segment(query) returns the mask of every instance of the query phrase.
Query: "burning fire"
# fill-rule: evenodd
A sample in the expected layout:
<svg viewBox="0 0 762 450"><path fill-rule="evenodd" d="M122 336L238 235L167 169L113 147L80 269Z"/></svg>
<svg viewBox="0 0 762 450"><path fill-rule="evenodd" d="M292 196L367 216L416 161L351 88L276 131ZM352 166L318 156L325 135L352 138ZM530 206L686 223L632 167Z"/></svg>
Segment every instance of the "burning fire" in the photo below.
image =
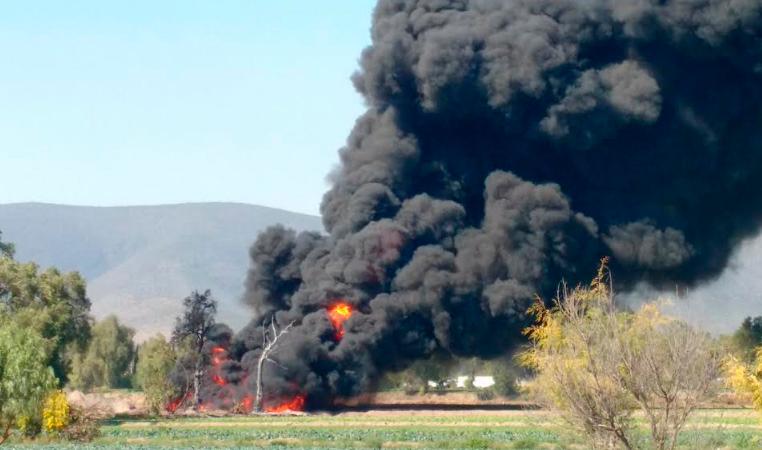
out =
<svg viewBox="0 0 762 450"><path fill-rule="evenodd" d="M212 375L212 381L216 384L220 386L224 386L228 383L219 375L216 374Z"/></svg>
<svg viewBox="0 0 762 450"><path fill-rule="evenodd" d="M342 339L345 333L343 325L345 321L351 317L353 310L351 305L343 301L339 301L330 307L327 312L330 321L335 331L334 335L337 341Z"/></svg>
<svg viewBox="0 0 762 450"><path fill-rule="evenodd" d="M226 386L227 382L219 373L220 367L227 359L227 351L224 347L217 346L212 349L212 360L211 358L213 372L211 376L212 381L219 386Z"/></svg>
<svg viewBox="0 0 762 450"><path fill-rule="evenodd" d="M188 392L183 395L175 399L170 401L165 407L168 412L173 413L189 398L190 394L190 392Z"/></svg>
<svg viewBox="0 0 762 450"><path fill-rule="evenodd" d="M221 346L216 346L211 349L211 366L209 371L209 375L212 382L218 386L223 387L228 387L222 391L224 396L230 397L232 394L228 391L230 388L228 381L221 375L221 367L228 359L228 350ZM185 394L169 402L165 407L168 412L173 413L177 411L182 406L187 403L191 396L191 392L186 392ZM198 409L202 412L210 409L210 405L206 403L201 403Z"/></svg>
<svg viewBox="0 0 762 450"><path fill-rule="evenodd" d="M222 347L217 346L212 349L212 363L214 366L218 366L222 364L226 359L226 355L225 355L227 351Z"/></svg>
<svg viewBox="0 0 762 450"><path fill-rule="evenodd" d="M247 413L251 412L253 408L254 404L254 399L252 395L248 394L242 399L240 406L243 411Z"/></svg>
<svg viewBox="0 0 762 450"><path fill-rule="evenodd" d="M265 408L265 412L270 413L277 413L296 412L304 410L305 402L306 399L304 395L298 394L291 399L275 406Z"/></svg>

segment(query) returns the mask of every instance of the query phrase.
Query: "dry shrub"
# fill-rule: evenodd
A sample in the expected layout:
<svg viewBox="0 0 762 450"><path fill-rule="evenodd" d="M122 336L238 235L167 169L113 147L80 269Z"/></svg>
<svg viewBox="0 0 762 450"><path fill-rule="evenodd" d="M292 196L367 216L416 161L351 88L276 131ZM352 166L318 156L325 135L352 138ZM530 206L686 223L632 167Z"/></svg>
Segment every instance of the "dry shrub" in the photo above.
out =
<svg viewBox="0 0 762 450"><path fill-rule="evenodd" d="M654 304L647 304L635 313L617 311L604 259L597 275L589 286L579 286L570 290L563 285L551 309L538 301L530 311L536 318L536 324L526 330L531 346L520 357L522 363L536 372L536 377L529 389L541 403L559 411L565 420L588 438L593 448L634 448L638 446L633 412L638 409L644 411L651 436L651 446L658 449L673 449L690 413L716 390L720 365L718 352L709 336L683 323L663 316Z"/></svg>
<svg viewBox="0 0 762 450"><path fill-rule="evenodd" d="M71 406L68 425L61 431L61 436L68 441L87 443L92 441L100 435L100 430L98 422L93 416L89 415L81 407Z"/></svg>

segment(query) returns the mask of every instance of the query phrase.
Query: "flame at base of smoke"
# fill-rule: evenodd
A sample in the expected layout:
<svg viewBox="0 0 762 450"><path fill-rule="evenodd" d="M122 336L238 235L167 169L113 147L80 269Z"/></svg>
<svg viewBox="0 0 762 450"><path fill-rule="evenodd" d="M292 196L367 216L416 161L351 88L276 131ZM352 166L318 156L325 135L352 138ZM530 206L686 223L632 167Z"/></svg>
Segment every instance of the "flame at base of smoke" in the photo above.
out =
<svg viewBox="0 0 762 450"><path fill-rule="evenodd" d="M303 394L297 394L292 398L277 405L265 408L265 412L270 413L278 413L297 412L304 411L305 408L306 398Z"/></svg>

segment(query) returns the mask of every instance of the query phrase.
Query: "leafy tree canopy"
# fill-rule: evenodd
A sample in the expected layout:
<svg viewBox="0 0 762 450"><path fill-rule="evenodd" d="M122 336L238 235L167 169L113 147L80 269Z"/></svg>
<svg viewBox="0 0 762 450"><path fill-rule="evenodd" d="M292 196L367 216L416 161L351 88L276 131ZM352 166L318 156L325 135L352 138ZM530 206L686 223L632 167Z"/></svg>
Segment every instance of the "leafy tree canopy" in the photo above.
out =
<svg viewBox="0 0 762 450"><path fill-rule="evenodd" d="M174 393L174 388L169 378L170 373L175 366L176 356L174 351L163 335L159 334L142 344L138 351L138 358L135 377L137 386L144 390L150 409L155 413L159 413L164 406L169 402Z"/></svg>
<svg viewBox="0 0 762 450"><path fill-rule="evenodd" d="M11 320L5 320L0 325L0 443L7 439L12 428L40 418L44 400L57 383L52 370L48 365L48 356L45 350L45 340L33 329L21 326Z"/></svg>
<svg viewBox="0 0 762 450"><path fill-rule="evenodd" d="M108 388L129 387L132 364L135 356L135 347L133 342L134 330L119 323L116 317L110 316L92 326L92 338L85 353L76 355L74 360L71 381L72 386L85 389L100 387Z"/></svg>
<svg viewBox="0 0 762 450"><path fill-rule="evenodd" d="M206 341L207 337L215 322L215 317L217 309L217 301L213 298L210 290L206 290L204 293L194 292L183 300L183 315L177 318L175 327L173 333L173 341L178 342L188 337L192 337L195 342L199 353L203 349L203 345Z"/></svg>
<svg viewBox="0 0 762 450"><path fill-rule="evenodd" d="M35 263L23 263L4 257L0 259L0 316L12 317L20 326L34 330L44 339L44 347L48 356L50 365L59 379L66 381L72 355L84 346L89 339L91 322L89 314L91 303L87 297L85 280L77 273L62 273L53 268L41 271Z"/></svg>
<svg viewBox="0 0 762 450"><path fill-rule="evenodd" d="M762 315L755 317L746 317L739 328L735 332L732 337L732 343L734 348L743 359L749 361L754 359L756 352L756 348L762 345Z"/></svg>

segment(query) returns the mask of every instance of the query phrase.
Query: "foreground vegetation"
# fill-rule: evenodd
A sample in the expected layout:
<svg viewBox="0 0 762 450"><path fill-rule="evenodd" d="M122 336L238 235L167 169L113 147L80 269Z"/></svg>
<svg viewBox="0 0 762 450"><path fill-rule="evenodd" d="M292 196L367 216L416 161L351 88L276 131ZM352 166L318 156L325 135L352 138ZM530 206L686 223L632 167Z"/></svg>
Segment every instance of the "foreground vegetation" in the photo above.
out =
<svg viewBox="0 0 762 450"><path fill-rule="evenodd" d="M451 448L561 449L569 448L586 449L586 443L566 429L556 417L545 411L506 411L485 413L448 412L411 414L404 412L276 417L242 417L108 421L101 424L101 436L89 444L78 444L76 448L123 449L174 448L317 448L414 448L418 449ZM692 417L678 444L681 449L758 448L762 445L762 427L756 415L750 410L701 410ZM72 444L43 438L27 443L13 440L7 448L46 449L76 447ZM637 428L644 437L648 434L643 417L637 417Z"/></svg>

